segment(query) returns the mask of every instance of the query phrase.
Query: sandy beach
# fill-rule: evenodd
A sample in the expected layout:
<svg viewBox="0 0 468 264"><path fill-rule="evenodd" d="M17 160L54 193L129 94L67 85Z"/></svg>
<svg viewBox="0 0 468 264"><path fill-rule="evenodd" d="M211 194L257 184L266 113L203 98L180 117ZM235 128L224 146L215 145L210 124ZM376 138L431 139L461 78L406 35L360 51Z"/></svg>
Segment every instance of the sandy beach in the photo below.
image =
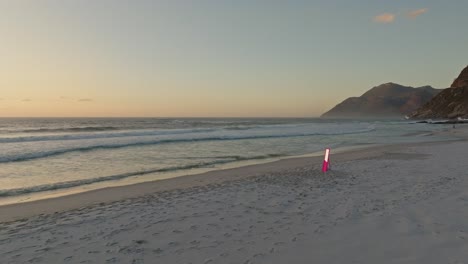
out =
<svg viewBox="0 0 468 264"><path fill-rule="evenodd" d="M466 156L468 127L461 126L444 132L457 136L459 141L382 146L332 155L332 170L324 175L320 170L322 157L287 159L265 164L256 165L128 186L108 188L62 197L0 207L0 263L426 263L468 263L468 184Z"/></svg>

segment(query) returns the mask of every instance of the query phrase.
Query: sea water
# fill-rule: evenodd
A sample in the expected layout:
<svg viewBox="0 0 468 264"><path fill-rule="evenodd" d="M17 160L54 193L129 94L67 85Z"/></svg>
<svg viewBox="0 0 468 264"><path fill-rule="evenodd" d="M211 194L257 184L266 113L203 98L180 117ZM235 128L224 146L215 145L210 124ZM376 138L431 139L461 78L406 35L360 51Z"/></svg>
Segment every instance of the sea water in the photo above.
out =
<svg viewBox="0 0 468 264"><path fill-rule="evenodd" d="M84 190L94 186L111 186L117 182L129 182L133 179L153 180L169 172L178 172L178 175L188 174L197 169L215 169L227 164L236 164L242 161L258 161L317 152L327 147L334 149L360 145L405 142L419 142L443 139L430 134L435 130L446 129L443 125L418 124L405 121L362 121L313 119L247 118L1 118L0 123L0 199L54 191L59 193L71 188Z"/></svg>

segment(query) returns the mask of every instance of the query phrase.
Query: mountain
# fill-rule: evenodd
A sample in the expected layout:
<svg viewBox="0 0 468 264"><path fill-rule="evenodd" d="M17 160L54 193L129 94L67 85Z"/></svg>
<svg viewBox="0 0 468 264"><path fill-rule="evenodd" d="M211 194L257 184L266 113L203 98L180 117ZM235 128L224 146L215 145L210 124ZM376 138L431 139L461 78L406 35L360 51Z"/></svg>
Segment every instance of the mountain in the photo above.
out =
<svg viewBox="0 0 468 264"><path fill-rule="evenodd" d="M427 103L410 115L410 118L417 119L452 119L460 117L461 118L468 118L468 65L454 81L450 88L444 90Z"/></svg>
<svg viewBox="0 0 468 264"><path fill-rule="evenodd" d="M411 113L430 100L435 95L441 91L440 89L435 89L429 86L425 86L416 88L404 86L394 83L387 83L372 88L359 97L351 97L343 101L321 116L323 118L401 118Z"/></svg>

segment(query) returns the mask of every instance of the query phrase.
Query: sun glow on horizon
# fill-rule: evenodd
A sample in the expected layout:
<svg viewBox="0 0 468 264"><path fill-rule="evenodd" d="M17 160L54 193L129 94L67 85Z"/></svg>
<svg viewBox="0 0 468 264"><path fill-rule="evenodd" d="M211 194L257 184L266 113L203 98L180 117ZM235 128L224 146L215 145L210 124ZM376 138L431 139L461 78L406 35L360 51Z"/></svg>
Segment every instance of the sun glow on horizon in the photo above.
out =
<svg viewBox="0 0 468 264"><path fill-rule="evenodd" d="M198 2L188 3L180 1L57 1L0 1L0 34L2 41L0 48L0 117L194 117L316 117L347 97L358 96L372 86L391 81L413 86L431 85L443 88L466 61L459 56L468 40L467 36L459 36L456 31L430 30L426 28L446 28L433 17L441 16L441 3L429 1L426 6L409 8L394 4L350 5L344 0L334 4L324 0L307 3ZM460 40L455 43L443 42L454 34ZM455 21L451 17L444 21L446 27ZM464 8L451 7L451 13ZM441 55L441 45L448 47ZM426 54L438 54L429 59ZM438 63L426 63L431 58Z"/></svg>

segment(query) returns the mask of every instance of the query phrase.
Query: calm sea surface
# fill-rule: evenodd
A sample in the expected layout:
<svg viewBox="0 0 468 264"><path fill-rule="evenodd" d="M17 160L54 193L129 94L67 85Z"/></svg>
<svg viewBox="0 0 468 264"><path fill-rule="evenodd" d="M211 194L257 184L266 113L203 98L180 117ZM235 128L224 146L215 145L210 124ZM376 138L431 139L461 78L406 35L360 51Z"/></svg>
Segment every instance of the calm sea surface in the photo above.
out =
<svg viewBox="0 0 468 264"><path fill-rule="evenodd" d="M159 175L171 172L187 173L199 168L215 168L223 164L238 163L242 161L260 160L313 153L328 147L333 149L360 145L399 142L431 141L442 139L429 135L431 131L444 129L446 127L423 124L412 124L406 121L349 121L310 119L276 119L168 118L125 118L23 119L3 118L0 122L0 199L10 197L76 188L88 188L98 183L106 185L124 180L143 178L146 180L157 179Z"/></svg>

